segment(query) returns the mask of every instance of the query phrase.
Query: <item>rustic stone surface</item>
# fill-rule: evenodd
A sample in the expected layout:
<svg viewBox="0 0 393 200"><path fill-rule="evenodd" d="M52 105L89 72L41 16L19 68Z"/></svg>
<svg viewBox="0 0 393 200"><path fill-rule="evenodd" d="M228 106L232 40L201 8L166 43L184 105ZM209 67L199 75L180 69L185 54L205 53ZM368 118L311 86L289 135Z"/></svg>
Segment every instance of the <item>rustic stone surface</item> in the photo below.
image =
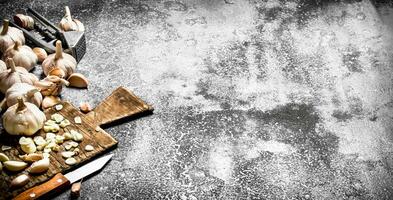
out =
<svg viewBox="0 0 393 200"><path fill-rule="evenodd" d="M366 1L323 1L311 0L287 1L193 0L179 1L61 1L29 0L25 1L3 1L0 11L1 15L8 16L26 6L32 6L48 18L58 22L62 15L62 6L69 5L75 17L83 21L87 29L87 53L77 68L90 80L89 90L65 89L63 97L77 106L83 100L95 105L114 89L123 84L156 108L154 115L105 129L120 141L113 160L102 172L83 182L81 199L321 199L393 199L393 182L392 175L393 159L392 122L393 10L392 5ZM68 198L70 192L66 190L58 199Z"/></svg>

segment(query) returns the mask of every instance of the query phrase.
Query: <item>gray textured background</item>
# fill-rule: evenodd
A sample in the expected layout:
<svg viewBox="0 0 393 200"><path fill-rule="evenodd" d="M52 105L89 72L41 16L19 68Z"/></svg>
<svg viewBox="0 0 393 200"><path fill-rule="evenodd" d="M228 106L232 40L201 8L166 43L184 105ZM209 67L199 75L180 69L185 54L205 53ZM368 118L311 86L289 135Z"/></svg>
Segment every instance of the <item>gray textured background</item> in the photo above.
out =
<svg viewBox="0 0 393 200"><path fill-rule="evenodd" d="M281 1L251 1L229 0L230 4L222 0L148 1L103 0L91 1L30 0L2 2L0 9L1 17L6 17L29 5L56 23L63 16L62 7L68 4L75 16L87 26L87 53L77 69L91 80L89 90L66 89L62 96L77 105L82 100L95 105L121 85L126 86L156 108L153 115L106 129L120 141L110 164L99 174L83 182L82 199L335 199L393 199L393 139L392 135L393 101L393 68L393 4L364 1L323 1L303 0ZM66 199L70 195L67 190L57 198Z"/></svg>

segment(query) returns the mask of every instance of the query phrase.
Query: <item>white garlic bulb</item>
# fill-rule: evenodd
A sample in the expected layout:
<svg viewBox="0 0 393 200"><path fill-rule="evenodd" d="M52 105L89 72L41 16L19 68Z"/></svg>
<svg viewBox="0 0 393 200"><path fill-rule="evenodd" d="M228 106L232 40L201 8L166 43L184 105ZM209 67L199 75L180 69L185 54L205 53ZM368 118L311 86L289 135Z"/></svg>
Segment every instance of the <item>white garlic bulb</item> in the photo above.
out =
<svg viewBox="0 0 393 200"><path fill-rule="evenodd" d="M35 105L31 103L24 102L23 98L19 97L18 99L18 103L10 107L6 111L3 116L3 125L8 134L15 135L23 135L30 136L35 134L39 130L43 127L46 117L44 113Z"/></svg>
<svg viewBox="0 0 393 200"><path fill-rule="evenodd" d="M37 63L38 59L37 55L33 52L31 48L25 45L23 45L18 41L16 41L14 45L6 50L3 55L3 60L5 60L9 58L12 58L17 66L23 67L27 70L29 71L33 69Z"/></svg>

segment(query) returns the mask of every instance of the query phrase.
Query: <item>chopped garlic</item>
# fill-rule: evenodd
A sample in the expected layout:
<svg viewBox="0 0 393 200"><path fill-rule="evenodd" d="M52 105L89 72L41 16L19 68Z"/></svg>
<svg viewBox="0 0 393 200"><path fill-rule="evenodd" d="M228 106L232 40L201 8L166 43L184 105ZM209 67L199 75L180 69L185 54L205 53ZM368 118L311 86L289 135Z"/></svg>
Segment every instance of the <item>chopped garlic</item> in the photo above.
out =
<svg viewBox="0 0 393 200"><path fill-rule="evenodd" d="M61 154L63 158L69 158L75 155L75 152L69 151L64 151L66 152L62 152Z"/></svg>
<svg viewBox="0 0 393 200"><path fill-rule="evenodd" d="M62 110L63 106L64 105L58 104L55 106L56 111L57 110L58 111Z"/></svg>
<svg viewBox="0 0 393 200"><path fill-rule="evenodd" d="M52 115L51 118L53 120L57 123L59 123L64 120L64 117L61 115L57 113L56 113Z"/></svg>
<svg viewBox="0 0 393 200"><path fill-rule="evenodd" d="M66 158L65 163L69 165L73 165L77 163L75 162L77 162L75 158L72 157L67 159Z"/></svg>
<svg viewBox="0 0 393 200"><path fill-rule="evenodd" d="M71 130L70 133L72 136L74 141L75 141L79 142L83 140L83 135L80 133L74 130Z"/></svg>
<svg viewBox="0 0 393 200"><path fill-rule="evenodd" d="M55 125L56 123L56 121L52 120L48 120L43 124L47 126Z"/></svg>
<svg viewBox="0 0 393 200"><path fill-rule="evenodd" d="M70 145L75 148L78 147L79 144L76 142L72 141L68 143L70 144Z"/></svg>
<svg viewBox="0 0 393 200"><path fill-rule="evenodd" d="M64 145L64 146L66 150L70 150L73 146L71 144L68 144Z"/></svg>
<svg viewBox="0 0 393 200"><path fill-rule="evenodd" d="M50 153L52 150L49 148L44 148L44 153Z"/></svg>
<svg viewBox="0 0 393 200"><path fill-rule="evenodd" d="M81 124L82 122L81 118L78 116L74 118L74 122L77 124Z"/></svg>
<svg viewBox="0 0 393 200"><path fill-rule="evenodd" d="M71 124L69 120L68 119L64 119L60 124L60 127L65 128L67 126Z"/></svg>
<svg viewBox="0 0 393 200"><path fill-rule="evenodd" d="M91 145L86 145L85 148L85 150L89 152L94 150L94 147Z"/></svg>
<svg viewBox="0 0 393 200"><path fill-rule="evenodd" d="M73 138L72 134L68 132L65 132L63 135L66 141L67 140L72 140Z"/></svg>
<svg viewBox="0 0 393 200"><path fill-rule="evenodd" d="M49 141L56 138L56 134L52 133L53 132L50 132L46 133L46 140Z"/></svg>
<svg viewBox="0 0 393 200"><path fill-rule="evenodd" d="M59 144L63 143L65 138L64 136L60 135L56 135L55 140L56 143Z"/></svg>
<svg viewBox="0 0 393 200"><path fill-rule="evenodd" d="M39 146L46 144L46 143L45 139L41 136L35 136L33 139L36 145Z"/></svg>

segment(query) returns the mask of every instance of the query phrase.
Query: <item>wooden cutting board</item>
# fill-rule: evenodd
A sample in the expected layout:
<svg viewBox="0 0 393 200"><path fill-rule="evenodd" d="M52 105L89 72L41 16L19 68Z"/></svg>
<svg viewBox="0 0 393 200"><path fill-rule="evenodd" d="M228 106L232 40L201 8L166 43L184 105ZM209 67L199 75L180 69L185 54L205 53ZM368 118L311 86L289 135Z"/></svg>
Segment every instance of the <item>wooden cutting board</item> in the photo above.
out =
<svg viewBox="0 0 393 200"><path fill-rule="evenodd" d="M103 101L92 111L86 114L81 113L76 107L67 102L62 102L63 110L57 111L53 108L49 108L45 112L47 119L50 119L51 115L58 112L72 123L64 129L69 130L76 130L84 135L83 141L79 144L80 154L76 157L78 164L71 166L67 165L61 155L61 152L65 150L62 144L59 152L51 152L50 155L51 164L49 170L45 173L41 175L30 175L31 180L27 185L22 188L13 190L9 188L10 182L17 176L25 172L12 173L4 169L1 173L0 180L0 199L9 199L23 191L34 186L46 181L59 172L65 173L70 170L78 167L83 163L100 154L116 146L118 142L112 136L99 127L125 118L138 116L144 113L151 113L154 109L128 90L120 86L109 96ZM18 156L24 154L18 144L19 137L8 135L3 128L0 133L0 146L4 145L11 146L12 149L3 152L12 160L20 160ZM87 152L83 149L88 144L94 146L94 151ZM74 117L80 116L82 120L81 124L74 123ZM45 132L42 130L35 135L45 136ZM63 134L65 130L61 130L58 134Z"/></svg>

